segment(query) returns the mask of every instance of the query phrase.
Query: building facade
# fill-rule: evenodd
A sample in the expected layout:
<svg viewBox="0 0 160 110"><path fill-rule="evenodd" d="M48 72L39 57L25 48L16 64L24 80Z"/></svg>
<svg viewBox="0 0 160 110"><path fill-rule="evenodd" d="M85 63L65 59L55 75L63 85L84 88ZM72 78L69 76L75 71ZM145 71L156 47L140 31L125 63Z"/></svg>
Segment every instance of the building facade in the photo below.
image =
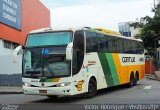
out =
<svg viewBox="0 0 160 110"><path fill-rule="evenodd" d="M134 29L136 28L130 26L131 23L134 23L132 22L123 22L118 24L119 30L119 31L123 36L135 38L136 34L138 33L140 29L138 28Z"/></svg>
<svg viewBox="0 0 160 110"><path fill-rule="evenodd" d="M19 55L17 63L13 63L13 50L19 45L23 45L25 42L27 35L29 31L37 29L46 27L50 27L50 11L38 0L0 0L0 85L20 85L21 77L22 69L21 71L22 59L22 55Z"/></svg>

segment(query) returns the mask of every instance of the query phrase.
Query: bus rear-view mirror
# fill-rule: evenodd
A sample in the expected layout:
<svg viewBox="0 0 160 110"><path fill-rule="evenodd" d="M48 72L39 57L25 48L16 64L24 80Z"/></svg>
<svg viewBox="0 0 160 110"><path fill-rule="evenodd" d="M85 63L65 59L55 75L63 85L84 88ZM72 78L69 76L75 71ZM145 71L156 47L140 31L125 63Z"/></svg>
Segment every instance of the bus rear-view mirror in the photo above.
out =
<svg viewBox="0 0 160 110"><path fill-rule="evenodd" d="M21 45L19 46L14 49L13 56L13 63L17 63L17 58L19 53L23 48L23 46Z"/></svg>
<svg viewBox="0 0 160 110"><path fill-rule="evenodd" d="M71 42L67 45L66 52L66 60L72 60L73 47L73 42Z"/></svg>

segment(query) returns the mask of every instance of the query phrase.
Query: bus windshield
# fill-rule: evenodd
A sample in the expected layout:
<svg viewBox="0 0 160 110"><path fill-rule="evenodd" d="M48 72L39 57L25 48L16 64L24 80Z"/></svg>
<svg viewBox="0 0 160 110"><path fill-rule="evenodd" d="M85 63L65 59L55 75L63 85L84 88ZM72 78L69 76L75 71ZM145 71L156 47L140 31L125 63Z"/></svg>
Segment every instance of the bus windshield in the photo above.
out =
<svg viewBox="0 0 160 110"><path fill-rule="evenodd" d="M66 58L65 53L66 47L58 47L52 46L54 47L37 48L26 48L25 52L24 53L23 71L23 76L26 77L53 77L51 78L58 77L62 77L69 76L70 74L70 68L69 70L70 63L65 60Z"/></svg>
<svg viewBox="0 0 160 110"><path fill-rule="evenodd" d="M32 34L28 35L28 38L26 43L26 47L37 46L46 46L53 45L51 46L56 45L67 45L70 41L71 43L71 39L72 33L71 31L58 31L56 32L50 32L44 33Z"/></svg>
<svg viewBox="0 0 160 110"><path fill-rule="evenodd" d="M70 31L57 31L55 32L47 32L43 33L29 34L28 37L24 54L23 71L23 76L26 77L62 77L69 76L70 74L70 62L67 62L66 59L66 48L68 43L71 42L72 36L72 32Z"/></svg>

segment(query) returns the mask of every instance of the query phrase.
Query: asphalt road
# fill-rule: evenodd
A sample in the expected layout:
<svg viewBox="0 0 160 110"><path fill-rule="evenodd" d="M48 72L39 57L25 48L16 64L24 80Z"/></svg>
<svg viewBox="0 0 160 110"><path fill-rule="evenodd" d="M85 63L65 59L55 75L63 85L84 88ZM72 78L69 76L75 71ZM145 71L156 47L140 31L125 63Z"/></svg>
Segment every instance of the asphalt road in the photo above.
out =
<svg viewBox="0 0 160 110"><path fill-rule="evenodd" d="M157 81L148 79L144 79L138 83L138 85L131 88L127 88L126 86L119 86L106 89L98 91L97 95L95 97L88 99L84 98L80 96L68 97L63 97L56 100L50 99L44 96L27 96L23 94L11 95L12 94L0 95L0 104L21 104L23 105L39 107L39 108L43 109L43 107L52 107L50 108L59 107L64 107L62 108L60 109L66 109L65 107L70 107L68 106L75 107L81 104L85 105L86 104L160 104L160 81Z"/></svg>

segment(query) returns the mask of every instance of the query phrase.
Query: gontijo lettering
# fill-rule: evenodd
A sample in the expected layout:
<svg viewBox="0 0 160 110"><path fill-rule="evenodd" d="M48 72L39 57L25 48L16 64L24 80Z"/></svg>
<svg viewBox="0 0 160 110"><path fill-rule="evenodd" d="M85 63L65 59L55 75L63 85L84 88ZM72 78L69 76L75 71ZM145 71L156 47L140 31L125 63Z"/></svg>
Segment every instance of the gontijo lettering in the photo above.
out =
<svg viewBox="0 0 160 110"><path fill-rule="evenodd" d="M122 62L124 63L135 62L135 57L122 57Z"/></svg>

